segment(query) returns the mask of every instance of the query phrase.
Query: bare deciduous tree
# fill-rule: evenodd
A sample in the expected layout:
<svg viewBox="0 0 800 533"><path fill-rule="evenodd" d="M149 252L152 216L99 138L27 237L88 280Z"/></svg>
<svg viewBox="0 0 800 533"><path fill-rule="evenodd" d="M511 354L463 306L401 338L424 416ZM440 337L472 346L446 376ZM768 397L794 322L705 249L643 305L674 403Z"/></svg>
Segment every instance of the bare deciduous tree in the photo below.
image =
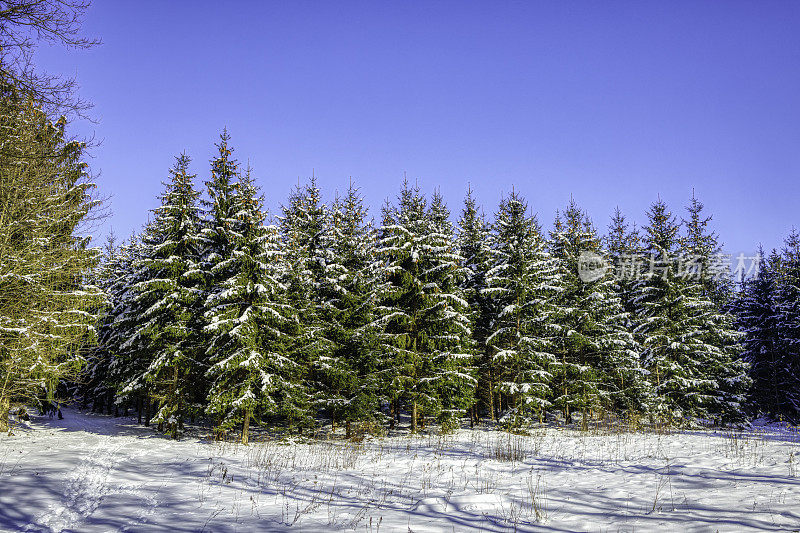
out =
<svg viewBox="0 0 800 533"><path fill-rule="evenodd" d="M49 116L61 114L84 117L91 104L76 96L76 82L74 78L44 72L36 68L32 58L40 42L59 44L72 49L85 49L99 44L100 40L81 36L81 29L84 15L91 3L87 0L0 0L0 81L15 87L23 95L37 102Z"/></svg>

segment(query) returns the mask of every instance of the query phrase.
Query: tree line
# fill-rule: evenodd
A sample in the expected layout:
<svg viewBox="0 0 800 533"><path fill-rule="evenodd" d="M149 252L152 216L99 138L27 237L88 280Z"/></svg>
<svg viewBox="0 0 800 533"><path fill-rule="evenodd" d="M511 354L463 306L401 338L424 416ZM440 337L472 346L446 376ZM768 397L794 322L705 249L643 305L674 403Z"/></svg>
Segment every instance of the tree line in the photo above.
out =
<svg viewBox="0 0 800 533"><path fill-rule="evenodd" d="M199 189L185 154L177 158L152 219L140 233L120 244L111 239L103 252L92 247L87 232L100 204L84 158L88 145L67 136L65 115L82 117L90 105L74 96L75 81L37 71L32 59L40 40L82 50L100 42L79 34L88 1L12 0L0 10L0 429L7 430L10 405L51 399L68 382L73 393L94 409L137 408L140 418L178 436L186 417L206 416L222 432L239 427L246 442L250 423L282 425L298 432L327 420L335 426L392 427L407 414L413 431L433 421L449 429L466 417L473 424L484 418L510 426L554 419L569 423L610 416L678 424L700 419L724 422L764 414L776 419L800 420L800 237L793 231L782 249L764 257L758 274L737 284L714 260L721 247L700 202L692 197L683 218L674 216L660 199L649 207L646 226L637 229L617 210L603 236L573 201L557 217L547 233L520 194L512 190L488 218L468 191L455 226L441 194L426 195L405 181L395 202L387 202L374 222L355 186L326 205L314 180L295 189L277 217L268 219L250 169L239 167L224 133L208 179Z"/></svg>
<svg viewBox="0 0 800 533"><path fill-rule="evenodd" d="M440 193L428 197L405 180L395 202L387 201L374 221L355 185L326 205L314 178L295 188L277 216L268 221L251 169L238 165L227 132L222 133L202 195L185 154L177 157L149 224L121 245L109 241L96 282L107 296L98 328L99 340L77 385L78 395L93 408L134 407L143 419L178 437L187 417L207 416L221 433L236 428L246 443L250 424L279 425L298 432L324 422L346 427L395 427L402 413L409 417L412 432L434 422L445 428L486 419L512 426L555 419L586 426L591 420L609 416L679 425L699 420L726 422L741 420L763 391L742 308L767 268L737 291L729 272L712 268L721 247L699 200L693 197L680 220L661 199L649 206L646 226L636 229L618 210L601 236L585 212L571 200L546 233L522 196L516 190L505 196L489 221L469 190L455 225ZM587 253L608 266L584 280L580 266ZM618 275L632 257L650 266L628 277ZM783 405L792 404L796 388L770 389ZM784 295L796 305L797 294ZM695 268L687 273L687 257Z"/></svg>

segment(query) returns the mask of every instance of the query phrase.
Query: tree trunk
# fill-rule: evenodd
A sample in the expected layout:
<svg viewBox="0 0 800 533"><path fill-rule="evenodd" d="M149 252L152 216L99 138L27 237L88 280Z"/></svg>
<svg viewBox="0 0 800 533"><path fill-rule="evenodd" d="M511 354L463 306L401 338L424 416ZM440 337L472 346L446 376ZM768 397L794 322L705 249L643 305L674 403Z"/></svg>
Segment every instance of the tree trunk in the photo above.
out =
<svg viewBox="0 0 800 533"><path fill-rule="evenodd" d="M345 427L346 429L346 439L350 439L352 434L351 423L351 421L347 419Z"/></svg>
<svg viewBox="0 0 800 533"><path fill-rule="evenodd" d="M488 397L488 405L490 414L490 418L493 423L496 422L494 393L493 392L493 381L490 380L489 384Z"/></svg>
<svg viewBox="0 0 800 533"><path fill-rule="evenodd" d="M411 432L416 434L417 430L417 418L418 414L417 409L417 402L413 400L412 405L412 409Z"/></svg>
<svg viewBox="0 0 800 533"><path fill-rule="evenodd" d="M144 423L145 427L149 427L150 423L151 413L151 400L147 394L145 394L144 403L145 408L144 409Z"/></svg>
<svg viewBox="0 0 800 533"><path fill-rule="evenodd" d="M140 424L142 423L142 405L143 401L141 395L137 395L137 423Z"/></svg>
<svg viewBox="0 0 800 533"><path fill-rule="evenodd" d="M242 431L242 445L248 445L249 441L249 428L251 413L250 409L245 411L245 414Z"/></svg>
<svg viewBox="0 0 800 533"><path fill-rule="evenodd" d="M178 397L178 387L179 373L177 365L175 364L173 373L172 398L174 402L175 410L174 414L175 422L172 423L172 438L177 439L179 430L182 425L181 407L179 398Z"/></svg>
<svg viewBox="0 0 800 533"><path fill-rule="evenodd" d="M10 401L7 396L2 396L0 399L0 432L9 432L9 421Z"/></svg>

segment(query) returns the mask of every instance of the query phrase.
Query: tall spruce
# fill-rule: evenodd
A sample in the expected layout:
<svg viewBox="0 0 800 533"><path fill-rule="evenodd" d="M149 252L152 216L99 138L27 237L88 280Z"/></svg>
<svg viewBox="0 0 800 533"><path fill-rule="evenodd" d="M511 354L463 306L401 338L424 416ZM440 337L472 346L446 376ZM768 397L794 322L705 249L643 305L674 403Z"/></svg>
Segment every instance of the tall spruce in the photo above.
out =
<svg viewBox="0 0 800 533"><path fill-rule="evenodd" d="M142 232L140 248L134 267L139 278L135 286L134 304L141 312L136 315L137 324L132 337L139 345L140 352L148 358L148 365L143 374L133 380L145 382L149 392L158 403L158 410L152 420L167 429L175 439L179 436L185 415L195 413L198 407L193 396L196 377L201 373L197 359L197 309L202 293L198 264L200 259L200 219L198 205L199 193L195 190L193 182L195 176L189 173L190 158L184 154L176 158L176 164L169 170L170 178L161 197L161 205L153 211L154 217ZM134 390L131 383L127 390Z"/></svg>
<svg viewBox="0 0 800 533"><path fill-rule="evenodd" d="M479 214L471 188L464 199L464 205L458 224L458 232L457 243L463 262L464 273L461 285L461 289L469 311L470 327L472 334L472 348L476 356L476 399L482 404L475 407L493 417L493 395L491 351L486 341L491 332L492 320L495 313L492 299L484 292L487 287L487 275L490 269L492 256L489 239L490 228L484 217ZM472 413L472 419L478 418L478 411Z"/></svg>
<svg viewBox="0 0 800 533"><path fill-rule="evenodd" d="M603 239L603 246L608 256L609 264L615 276L617 292L625 309L629 314L631 321L635 321L636 307L633 302L635 280L641 273L643 252L640 233L635 224L629 224L625 216L617 206L608 226L608 230Z"/></svg>
<svg viewBox="0 0 800 533"><path fill-rule="evenodd" d="M344 197L336 197L332 205L323 237L324 271L318 291L319 303L318 312L324 326L323 335L331 344L331 350L320 355L314 362L314 371L318 385L316 402L331 419L334 428L339 420L345 423L347 437L351 437L352 423L374 420L378 408L377 399L380 393L380 385L374 374L378 369L375 350L376 338L372 324L375 318L374 289L377 280L374 266L375 238L373 226L367 219L367 210L362 196L351 182Z"/></svg>
<svg viewBox="0 0 800 533"><path fill-rule="evenodd" d="M453 230L448 220L449 214L440 196L436 195L429 211L425 199L417 186L413 188L405 181L396 207L384 210L379 252L386 278L380 289L381 301L376 326L380 327L383 352L381 374L387 387L388 399L397 408L400 402L408 403L411 413L411 431L416 432L420 421L427 415L438 416L443 424L452 424L457 413L469 405L473 377L464 371L465 362L470 358L463 345L469 334L469 322L465 312L465 302L458 294L458 266L461 260L453 243Z"/></svg>
<svg viewBox="0 0 800 533"><path fill-rule="evenodd" d="M520 424L534 416L542 421L546 409L550 406L552 371L556 360L558 325L558 309L553 303L562 290L557 263L550 255L535 216L528 216L526 201L514 191L500 202L492 233L492 267L487 274L487 288L481 291L492 298L492 305L497 312L492 321L491 332L486 340L491 352L489 375L492 384L495 417L505 410L508 423Z"/></svg>
<svg viewBox="0 0 800 533"><path fill-rule="evenodd" d="M749 374L752 380L752 386L749 392L751 403L757 414L765 414L775 419L791 416L793 410L786 401L786 385L791 385L781 370L787 368L784 354L780 349L780 336L777 307L778 273L780 258L774 250L769 257L764 256L763 248L759 248L760 265L756 274L751 278L743 279L740 292L732 307L737 317L737 325L742 334L743 358L749 365Z"/></svg>
<svg viewBox="0 0 800 533"><path fill-rule="evenodd" d="M775 293L777 340L781 357L778 368L782 378L784 390L782 405L786 418L795 421L800 420L800 235L794 228L786 239L781 252L781 265L777 289Z"/></svg>
<svg viewBox="0 0 800 533"><path fill-rule="evenodd" d="M679 226L663 201L659 200L651 206L645 240L649 262L647 271L638 284L636 300L643 320L636 330L644 349L644 366L650 373L655 390L655 415L670 423L685 423L697 419L731 419L741 412L747 380L744 367L739 357L738 334L733 328L732 317L719 311L713 302L703 295L703 287L695 278L694 260L680 251Z"/></svg>
<svg viewBox="0 0 800 533"><path fill-rule="evenodd" d="M551 237L551 251L558 264L562 290L558 298L559 310L558 325L560 329L558 356L553 368L553 404L563 411L567 422L571 421L571 413L581 411L583 428L587 429L591 415L604 411L639 411L647 399L645 383L639 363L638 346L628 328L629 319L616 292L613 273L607 270L608 263L595 230L587 215L571 200L562 217L557 215Z"/></svg>
<svg viewBox="0 0 800 533"><path fill-rule="evenodd" d="M325 304L319 290L325 278L326 252L324 244L325 229L329 215L327 207L322 200L316 178L312 177L305 186L298 186L292 191L287 204L283 206L279 221L281 236L286 255L286 268L282 282L286 286L288 302L296 312L299 319L299 328L292 347L292 359L301 367L305 386L305 399L301 402L302 394L293 399L299 403L293 404L290 417L291 424L301 428L315 421L314 402L315 391L319 391L321 385L314 371L319 359L332 351L334 345L325 335L324 323L321 319L321 311Z"/></svg>
<svg viewBox="0 0 800 533"><path fill-rule="evenodd" d="M225 227L227 259L216 264L215 281L205 302L207 323L205 330L211 339L208 349L210 386L206 410L216 419L218 429L224 431L241 424L241 442L248 445L251 420L267 415L278 415L294 395L299 377L297 365L288 356L296 320L293 312L285 301L284 291L279 279L283 272L282 259L276 228L264 227L263 199L255 186L249 169L234 186L230 204L234 217Z"/></svg>

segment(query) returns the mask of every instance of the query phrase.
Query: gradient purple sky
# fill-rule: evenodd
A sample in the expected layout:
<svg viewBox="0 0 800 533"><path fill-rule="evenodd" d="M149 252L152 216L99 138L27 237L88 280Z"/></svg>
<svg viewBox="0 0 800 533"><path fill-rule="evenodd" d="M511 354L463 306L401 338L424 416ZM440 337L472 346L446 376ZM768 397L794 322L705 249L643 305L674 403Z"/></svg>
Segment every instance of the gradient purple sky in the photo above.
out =
<svg viewBox="0 0 800 533"><path fill-rule="evenodd" d="M546 227L572 195L603 231L615 206L640 223L649 204L660 195L679 215L694 189L714 218L714 224L729 252L753 252L758 242L777 247L800 216L800 2L322 2L96 2L86 17L85 34L102 38L105 44L88 52L42 47L36 61L46 69L78 76L81 96L94 102L97 124L77 123L72 131L103 141L92 152L101 192L110 195L113 215L100 230L126 236L145 222L176 155L184 150L193 158L195 172L205 181L218 133L227 125L240 162L250 161L273 214L295 184L315 172L327 198L346 188L351 175L376 214L383 199L397 195L404 171L428 193L438 185L456 216L469 183L488 214L513 186L523 193Z"/></svg>

